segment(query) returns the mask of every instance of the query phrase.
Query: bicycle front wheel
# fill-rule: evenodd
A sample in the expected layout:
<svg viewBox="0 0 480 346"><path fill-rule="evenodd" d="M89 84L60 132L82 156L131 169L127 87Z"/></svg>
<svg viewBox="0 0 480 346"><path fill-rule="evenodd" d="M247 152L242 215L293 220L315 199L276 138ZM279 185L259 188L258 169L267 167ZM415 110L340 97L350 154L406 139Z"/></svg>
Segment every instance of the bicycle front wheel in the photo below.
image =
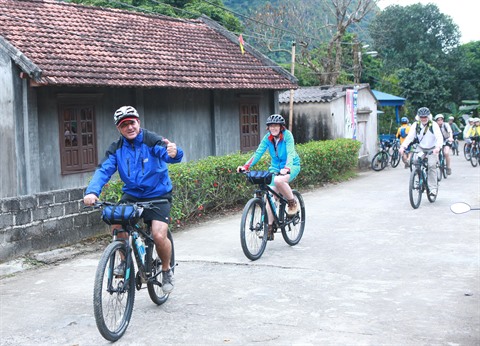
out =
<svg viewBox="0 0 480 346"><path fill-rule="evenodd" d="M164 293L161 287L161 283L160 282L162 278L162 262L160 258L157 253L155 243L151 242L149 245L146 252L146 272L150 274L147 283L148 292L151 299L155 304L160 305L166 302L169 296L169 293ZM171 243L171 248L170 267L174 272L175 266L175 255L173 238L172 234L170 230L168 230L167 236Z"/></svg>
<svg viewBox="0 0 480 346"><path fill-rule="evenodd" d="M471 145L470 145L467 143L464 144L464 150L463 148L464 154L464 156L467 161L469 161L471 158Z"/></svg>
<svg viewBox="0 0 480 346"><path fill-rule="evenodd" d="M384 169L386 166L388 162L388 154L385 152L381 151L376 154L375 155L372 160L371 165L372 169L376 171L380 171Z"/></svg>
<svg viewBox="0 0 480 346"><path fill-rule="evenodd" d="M301 195L297 190L293 190L294 197L297 201L298 206L299 210L296 215L292 217L288 216L285 209L286 209L284 203L280 209L281 220L280 221L282 225L281 229L282 231L282 235L286 243L292 246L298 244L302 237L304 232L305 224L305 206L304 201Z"/></svg>
<svg viewBox="0 0 480 346"><path fill-rule="evenodd" d="M258 198L253 198L248 201L243 211L241 221L240 237L242 249L246 257L253 261L259 259L262 255L266 247L267 242L268 220L263 202Z"/></svg>
<svg viewBox="0 0 480 346"><path fill-rule="evenodd" d="M422 186L421 175L420 170L416 169L414 170L413 170L410 177L409 188L409 198L411 206L416 210L419 206L421 201L422 195Z"/></svg>
<svg viewBox="0 0 480 346"><path fill-rule="evenodd" d="M97 327L101 335L106 339L110 341L116 341L122 337L128 327L133 308L135 295L135 272L133 262L131 262L129 267L124 269L124 275L114 275L114 269L127 257L125 245L123 241L114 241L105 250L100 260L96 271L95 278L93 300L95 318Z"/></svg>
<svg viewBox="0 0 480 346"><path fill-rule="evenodd" d="M477 146L472 146L471 149L471 156L470 161L472 166L475 167L478 165L478 160L479 150Z"/></svg>

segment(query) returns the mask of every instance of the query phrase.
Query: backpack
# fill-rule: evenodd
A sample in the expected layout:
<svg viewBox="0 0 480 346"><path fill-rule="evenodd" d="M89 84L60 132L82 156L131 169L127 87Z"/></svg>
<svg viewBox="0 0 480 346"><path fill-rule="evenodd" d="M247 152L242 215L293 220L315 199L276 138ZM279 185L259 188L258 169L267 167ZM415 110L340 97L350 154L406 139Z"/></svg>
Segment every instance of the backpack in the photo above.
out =
<svg viewBox="0 0 480 346"><path fill-rule="evenodd" d="M426 127L424 128L423 135L425 135L428 129L429 129L432 134L434 133L433 131L432 120L429 120ZM421 129L420 130L421 123L422 122L418 121L416 123L416 130L417 138L420 133Z"/></svg>
<svg viewBox="0 0 480 346"><path fill-rule="evenodd" d="M406 133L407 127L402 127L400 130L400 134L401 138L405 138L407 135L407 131Z"/></svg>

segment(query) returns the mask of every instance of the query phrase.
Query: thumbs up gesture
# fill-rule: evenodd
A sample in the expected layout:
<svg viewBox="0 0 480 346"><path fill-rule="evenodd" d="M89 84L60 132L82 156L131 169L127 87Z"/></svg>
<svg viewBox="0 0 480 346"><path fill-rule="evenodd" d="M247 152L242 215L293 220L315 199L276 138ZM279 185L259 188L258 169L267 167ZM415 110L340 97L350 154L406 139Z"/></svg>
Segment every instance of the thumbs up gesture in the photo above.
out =
<svg viewBox="0 0 480 346"><path fill-rule="evenodd" d="M175 158L177 154L177 149L176 144L169 141L168 139L164 138L163 141L166 145L167 151L168 156L172 158Z"/></svg>

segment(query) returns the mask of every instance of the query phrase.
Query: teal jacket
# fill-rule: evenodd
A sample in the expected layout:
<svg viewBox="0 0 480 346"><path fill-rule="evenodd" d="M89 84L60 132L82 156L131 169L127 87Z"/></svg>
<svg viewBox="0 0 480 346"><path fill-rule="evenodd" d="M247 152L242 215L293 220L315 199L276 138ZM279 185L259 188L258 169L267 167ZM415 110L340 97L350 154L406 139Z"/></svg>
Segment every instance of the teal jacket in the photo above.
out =
<svg viewBox="0 0 480 346"><path fill-rule="evenodd" d="M264 136L253 156L246 162L244 166L247 170L258 162L268 148L272 160L268 171L277 172L277 173L283 168L287 168L291 170L295 166L300 167L300 158L295 149L294 137L289 130L286 129L280 133L278 142L276 145L273 135L269 132Z"/></svg>

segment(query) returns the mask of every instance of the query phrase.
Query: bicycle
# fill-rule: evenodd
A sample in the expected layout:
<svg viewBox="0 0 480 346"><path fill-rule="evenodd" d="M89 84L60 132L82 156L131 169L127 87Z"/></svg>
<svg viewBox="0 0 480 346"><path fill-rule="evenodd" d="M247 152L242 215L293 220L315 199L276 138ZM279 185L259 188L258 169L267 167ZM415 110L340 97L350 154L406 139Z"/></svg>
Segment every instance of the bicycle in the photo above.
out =
<svg viewBox="0 0 480 346"><path fill-rule="evenodd" d="M444 152L444 149L447 145L448 147L447 141L445 141L440 151L439 150L438 170L438 180L441 181L442 177L446 179L448 178L447 171L446 160Z"/></svg>
<svg viewBox="0 0 480 346"><path fill-rule="evenodd" d="M420 152L414 160L414 168L411 173L410 177L409 186L409 198L411 206L415 209L419 207L422 197L423 192L426 191L428 200L432 203L435 202L437 195L431 195L428 185L428 156L434 152L430 150L428 153Z"/></svg>
<svg viewBox="0 0 480 346"><path fill-rule="evenodd" d="M162 263L157 254L149 223L142 227L139 223L143 210L155 208L154 203L168 203L167 199L153 200L155 201L117 204L99 201L94 204L94 208L102 208L102 220L110 225L119 223L123 228L114 230L112 241L103 252L96 270L93 295L94 314L98 330L103 337L110 341L116 341L122 337L128 327L134 306L135 290L140 290L145 283L150 297L155 304L160 305L167 301L170 293L164 293L161 287L161 277ZM174 271L175 263L174 245L172 233L168 230L167 238L171 240L172 248L170 266ZM123 260L125 263L125 269L123 275L113 273ZM128 239L118 238L120 233L127 233ZM135 265L137 269L135 276Z"/></svg>
<svg viewBox="0 0 480 346"><path fill-rule="evenodd" d="M299 210L294 216L290 216L286 213L288 200L282 195L273 190L269 185L273 177L273 173L265 171L245 171L247 179L250 183L258 185L253 197L245 205L241 218L240 237L242 249L246 257L253 261L259 259L265 250L267 242L268 224L267 204L273 212L273 232L276 233L280 228L284 240L288 245L293 246L299 243L304 233L305 221L305 206L304 201L300 193L296 190L292 190L294 197L297 201Z"/></svg>
<svg viewBox="0 0 480 346"><path fill-rule="evenodd" d="M479 144L480 136L476 136L474 137L470 137L472 141L470 149L470 162L473 167L476 167L480 162L480 149Z"/></svg>
<svg viewBox="0 0 480 346"><path fill-rule="evenodd" d="M374 156L371 162L371 166L373 170L377 171L381 171L387 166L389 162L393 168L397 167L399 163L401 158L399 152L399 143L398 139L393 140L393 142L388 140L380 140L380 150ZM390 148L392 152L390 154Z"/></svg>
<svg viewBox="0 0 480 346"><path fill-rule="evenodd" d="M460 156L459 155L459 142L458 140L459 132L455 132L453 135L454 141L452 143L452 155Z"/></svg>

